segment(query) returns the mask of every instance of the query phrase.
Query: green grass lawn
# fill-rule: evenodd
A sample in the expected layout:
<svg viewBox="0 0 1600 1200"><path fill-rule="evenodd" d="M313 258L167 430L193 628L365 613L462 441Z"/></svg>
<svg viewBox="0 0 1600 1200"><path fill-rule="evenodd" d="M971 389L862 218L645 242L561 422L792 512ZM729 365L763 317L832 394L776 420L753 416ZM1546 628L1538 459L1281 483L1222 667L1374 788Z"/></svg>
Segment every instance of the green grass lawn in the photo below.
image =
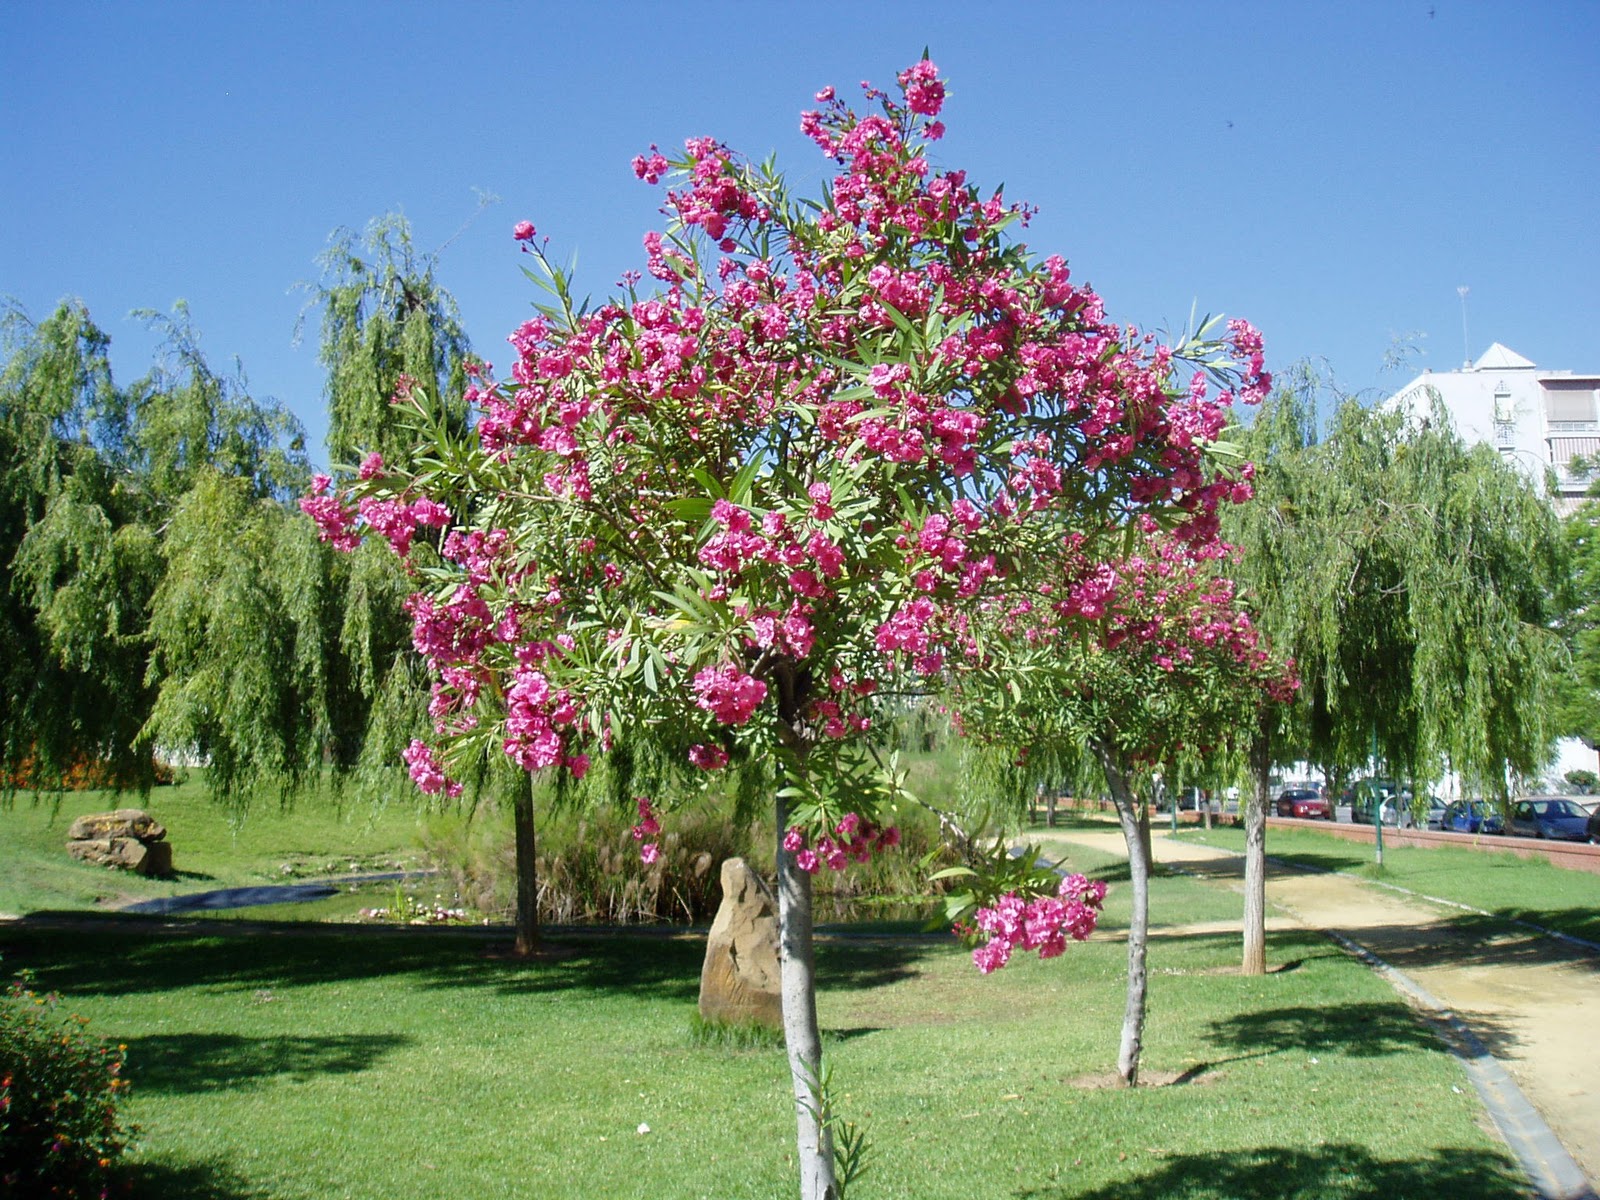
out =
<svg viewBox="0 0 1600 1200"><path fill-rule="evenodd" d="M66 933L15 926L0 933L6 969L27 966L91 1020L91 1032L128 1044L129 1114L143 1129L134 1158L139 1196L237 1198L782 1197L793 1195L793 1122L782 1051L702 1046L690 1034L703 943L694 938L598 937L570 941L571 956L527 965L502 958L482 935L448 930L158 938L123 920L103 931ZM1253 980L1235 975L1236 937L1156 937L1145 1067L1189 1074L1185 1084L1130 1092L1073 1086L1113 1066L1123 994L1124 946L1098 939L1048 963L1024 957L993 977L979 978L963 950L943 941L823 943L821 1017L846 1116L868 1126L876 1162L854 1197L1119 1197L1520 1197L1511 1161L1481 1128L1481 1111L1460 1069L1383 983L1317 936L1277 937L1278 973ZM1167 877L1155 882L1156 911L1178 907L1197 882Z"/></svg>
<svg viewBox="0 0 1600 1200"><path fill-rule="evenodd" d="M1510 853L1449 846L1433 848L1385 846L1383 869L1376 866L1372 847L1309 829L1270 829L1265 846L1270 856L1322 869L1343 871L1484 910L1497 918L1523 920L1600 943L1600 875L1557 867L1539 859L1524 859ZM1178 836L1242 852L1243 829L1216 828L1209 832L1190 828ZM1466 913L1457 920L1465 926L1483 922L1483 918Z"/></svg>
<svg viewBox="0 0 1600 1200"><path fill-rule="evenodd" d="M18 794L10 808L0 809L0 912L18 914L49 909L86 909L213 888L286 881L308 876L392 869L395 865L418 866L419 808L408 795L378 811L366 806L339 806L327 797L309 796L289 808L260 803L240 819L209 797L198 777L185 783L153 790L147 798L101 791L48 795ZM75 816L119 807L143 807L167 828L178 876L175 880L147 880L131 873L81 863L67 856L66 834Z"/></svg>

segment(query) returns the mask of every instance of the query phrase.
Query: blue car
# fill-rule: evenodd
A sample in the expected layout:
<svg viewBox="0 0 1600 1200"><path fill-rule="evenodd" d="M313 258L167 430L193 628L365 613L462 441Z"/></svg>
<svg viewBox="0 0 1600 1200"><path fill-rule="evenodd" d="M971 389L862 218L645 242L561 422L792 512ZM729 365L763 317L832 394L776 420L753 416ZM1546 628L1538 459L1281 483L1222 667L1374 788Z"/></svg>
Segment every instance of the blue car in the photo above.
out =
<svg viewBox="0 0 1600 1200"><path fill-rule="evenodd" d="M1445 807L1439 826L1440 830L1469 833L1498 834L1504 832L1504 825L1498 812L1487 802L1482 800L1455 801Z"/></svg>
<svg viewBox="0 0 1600 1200"><path fill-rule="evenodd" d="M1516 804L1512 812L1512 833L1519 835L1552 840L1585 841L1587 837L1588 814L1578 805L1570 800L1556 798L1525 800Z"/></svg>

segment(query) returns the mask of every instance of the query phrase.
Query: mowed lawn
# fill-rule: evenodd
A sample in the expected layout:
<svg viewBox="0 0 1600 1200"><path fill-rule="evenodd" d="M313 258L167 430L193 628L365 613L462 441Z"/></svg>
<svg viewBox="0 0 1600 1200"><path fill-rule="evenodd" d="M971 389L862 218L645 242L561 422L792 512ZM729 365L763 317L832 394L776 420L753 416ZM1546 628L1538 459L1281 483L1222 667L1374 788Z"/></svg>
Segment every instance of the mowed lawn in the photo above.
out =
<svg viewBox="0 0 1600 1200"><path fill-rule="evenodd" d="M550 960L526 964L503 957L504 941L480 930L348 931L277 926L268 931L159 936L142 922L91 922L71 931L14 925L0 930L5 971L26 965L91 1020L91 1031L127 1044L140 1196L303 1198L787 1197L794 1194L792 1104L781 1050L698 1045L690 1033L703 945L701 938L612 934L560 939ZM1237 937L1172 933L1154 938L1146 1069L1181 1074L1180 1084L1134 1091L1079 1086L1115 1063L1126 951L1113 932L1048 962L1025 958L989 978L978 977L963 949L944 939L825 940L820 948L822 1024L844 1115L867 1126L873 1166L852 1197L1197 1197L1508 1198L1525 1194L1507 1154L1483 1128L1481 1109L1460 1068L1384 983L1314 934L1276 935L1271 957L1284 968L1260 980L1236 975ZM1235 910L1237 897L1186 878L1160 877L1152 901L1158 926ZM1114 884L1107 926L1120 925L1127 890Z"/></svg>

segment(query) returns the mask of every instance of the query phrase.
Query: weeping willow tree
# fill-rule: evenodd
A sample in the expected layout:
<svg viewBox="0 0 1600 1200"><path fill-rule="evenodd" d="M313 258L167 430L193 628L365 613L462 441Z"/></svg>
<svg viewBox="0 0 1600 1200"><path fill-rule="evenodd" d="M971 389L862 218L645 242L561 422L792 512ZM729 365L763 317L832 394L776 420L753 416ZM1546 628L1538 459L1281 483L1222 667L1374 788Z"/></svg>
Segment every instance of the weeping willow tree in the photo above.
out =
<svg viewBox="0 0 1600 1200"><path fill-rule="evenodd" d="M392 214L372 221L361 235L344 228L333 233L305 312L320 314L319 357L327 372L328 452L336 467L354 469L358 455L375 452L390 464L403 463L415 447L410 433L397 421L391 401L404 379L434 395L452 433L460 434L467 424L465 367L471 352L454 300L436 279L437 255L417 252L406 219ZM402 605L415 586L386 547L369 541L350 555L335 555L325 599L333 611L343 671L326 679L334 709L342 716L330 726L329 756L337 775L349 775L367 800L383 800L404 776L397 769L403 749L426 728L430 681L410 646L410 624Z"/></svg>
<svg viewBox="0 0 1600 1200"><path fill-rule="evenodd" d="M205 592L217 584L220 565L255 541L240 506L257 505L267 519L286 520L283 500L306 484L303 437L295 420L279 407L252 399L241 376L220 376L206 361L183 304L169 317L141 314L165 336L158 364L126 390L115 385L105 356L109 342L80 304L68 303L36 328L13 311L4 392L7 668L6 758L12 769L30 760L29 783L59 783L71 766L89 766L93 781L148 788L152 775L152 749L187 750L221 764L212 783L228 791L243 779L303 768L304 751L265 753L265 735L286 707L283 695L202 727L174 720L172 696L209 668L245 679L293 680L278 658L281 646L248 623L261 604L255 594ZM206 544L196 552L185 539L196 526L206 529ZM215 620L196 620L195 597L213 606ZM263 588L273 573L264 567L248 577L249 587Z"/></svg>
<svg viewBox="0 0 1600 1200"><path fill-rule="evenodd" d="M97 448L118 429L123 413L107 356L109 341L80 301L67 301L37 325L14 305L3 313L5 364L0 373L0 754L0 777L7 797L19 783L48 788L60 785L71 771L89 764L112 783L146 788L151 781L151 762L132 746L151 699L144 681L143 610L159 570L148 527L138 524L142 505Z"/></svg>
<svg viewBox="0 0 1600 1200"><path fill-rule="evenodd" d="M1571 572L1562 591L1560 629L1570 657L1570 667L1558 678L1555 717L1561 735L1580 738L1591 748L1600 747L1600 500L1590 498L1563 521L1563 531Z"/></svg>
<svg viewBox="0 0 1600 1200"><path fill-rule="evenodd" d="M1236 573L1256 597L1273 643L1296 659L1304 686L1290 723L1265 755L1266 769L1290 750L1323 765L1333 779L1374 757L1406 780L1426 782L1453 768L1469 786L1505 800L1513 779L1535 775L1549 751L1553 683L1562 665L1554 601L1566 567L1554 512L1523 475L1487 446L1463 443L1439 404L1422 413L1341 404L1325 437L1316 436L1315 377L1303 372L1294 387L1274 395L1239 439L1257 466L1257 502L1230 512L1226 536L1244 551Z"/></svg>

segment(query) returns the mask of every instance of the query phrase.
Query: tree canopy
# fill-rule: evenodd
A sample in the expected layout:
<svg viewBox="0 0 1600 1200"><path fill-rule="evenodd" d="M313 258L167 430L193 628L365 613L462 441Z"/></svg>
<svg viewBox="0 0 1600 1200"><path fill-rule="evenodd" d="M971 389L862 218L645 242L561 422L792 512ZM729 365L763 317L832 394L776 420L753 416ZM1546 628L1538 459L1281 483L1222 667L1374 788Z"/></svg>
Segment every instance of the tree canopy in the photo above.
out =
<svg viewBox="0 0 1600 1200"><path fill-rule="evenodd" d="M1244 549L1239 577L1259 599L1264 625L1278 647L1296 659L1304 684L1291 747L1339 775L1375 756L1408 778L1427 781L1455 769L1471 787L1504 796L1512 778L1535 776L1549 753L1551 688L1561 665L1561 649L1551 629L1565 565L1553 511L1524 476L1487 446L1465 444L1440 405L1422 414L1341 404L1324 435L1316 427L1313 378L1302 377L1298 387L1278 390L1239 437L1245 452L1257 465L1258 502L1229 514L1226 536Z"/></svg>

